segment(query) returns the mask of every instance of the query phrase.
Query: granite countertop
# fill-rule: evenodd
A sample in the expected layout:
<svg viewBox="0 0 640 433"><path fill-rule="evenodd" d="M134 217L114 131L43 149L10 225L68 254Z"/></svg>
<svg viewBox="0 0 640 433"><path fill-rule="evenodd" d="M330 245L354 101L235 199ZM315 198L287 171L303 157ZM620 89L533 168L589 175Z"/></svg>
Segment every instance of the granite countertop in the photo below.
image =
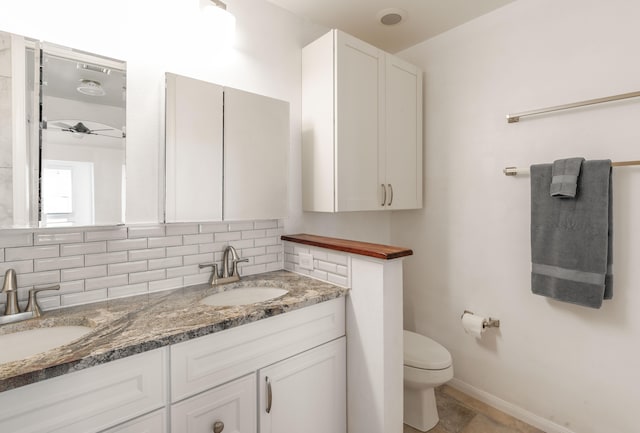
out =
<svg viewBox="0 0 640 433"><path fill-rule="evenodd" d="M346 295L349 289L286 271L276 271L244 277L238 282L211 288L209 284L198 285L175 290L113 300L45 312L41 318L0 326L0 335L35 328L66 325L89 326L93 331L74 342L18 361L0 364L0 392L129 356L256 321ZM200 300L214 293L241 287L258 285L283 288L289 291L284 296L268 301L248 305L217 307L200 304Z"/></svg>

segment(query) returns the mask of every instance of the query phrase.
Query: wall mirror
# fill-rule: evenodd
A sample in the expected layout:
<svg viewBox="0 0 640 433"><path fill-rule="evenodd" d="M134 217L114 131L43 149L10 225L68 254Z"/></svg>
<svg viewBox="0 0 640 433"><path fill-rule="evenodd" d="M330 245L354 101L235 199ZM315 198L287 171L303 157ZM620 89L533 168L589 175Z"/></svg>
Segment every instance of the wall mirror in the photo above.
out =
<svg viewBox="0 0 640 433"><path fill-rule="evenodd" d="M120 224L124 222L125 174L126 65L121 61L0 31L0 176L2 183L0 194L0 227L58 227Z"/></svg>

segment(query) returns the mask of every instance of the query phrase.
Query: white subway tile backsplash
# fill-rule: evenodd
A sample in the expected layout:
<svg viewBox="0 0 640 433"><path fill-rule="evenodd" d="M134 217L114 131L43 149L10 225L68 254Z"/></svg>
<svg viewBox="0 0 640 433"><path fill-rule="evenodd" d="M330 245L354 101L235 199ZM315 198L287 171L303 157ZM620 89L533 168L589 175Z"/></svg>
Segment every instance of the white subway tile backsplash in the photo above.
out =
<svg viewBox="0 0 640 433"><path fill-rule="evenodd" d="M147 238L139 238L137 239L129 239L119 240L107 241L107 249L109 252L122 251L137 249L143 249L147 248Z"/></svg>
<svg viewBox="0 0 640 433"><path fill-rule="evenodd" d="M59 245L51 245L49 246L18 247L6 248L5 251L5 259L8 261L26 260L30 259L43 258L59 257Z"/></svg>
<svg viewBox="0 0 640 433"><path fill-rule="evenodd" d="M295 263L285 264L284 243L280 240L283 224L280 219L226 223L161 224L123 227L47 229L0 231L0 284L7 269L12 268L18 272L19 300L24 304L29 287L44 287L59 283L61 290L45 292L41 295L41 306L45 309L81 304L210 282L211 268L200 269L197 264L216 262L221 265L223 250L229 245L234 246L242 257L248 258L250 262L240 264L241 276L287 268L294 269ZM288 258L294 261L296 256L293 247L288 246Z"/></svg>
<svg viewBox="0 0 640 433"><path fill-rule="evenodd" d="M151 270L166 268L170 268L179 267L183 265L183 260L181 255L176 257L163 258L157 259L153 259L148 261L148 269Z"/></svg>
<svg viewBox="0 0 640 433"><path fill-rule="evenodd" d="M189 286L192 285L209 283L211 280L211 275L210 273L208 274L201 274L184 276L183 280L185 286Z"/></svg>
<svg viewBox="0 0 640 433"><path fill-rule="evenodd" d="M61 306L67 306L78 305L101 301L107 299L107 289L100 289L86 292L73 293L69 294L65 294L61 295Z"/></svg>
<svg viewBox="0 0 640 433"><path fill-rule="evenodd" d="M183 236L169 236L165 237L156 237L148 239L148 247L150 248L163 247L178 246L182 245L183 240Z"/></svg>
<svg viewBox="0 0 640 433"><path fill-rule="evenodd" d="M165 248L155 248L151 249L133 250L129 251L129 260L132 261L154 259L162 258L166 257L166 252Z"/></svg>
<svg viewBox="0 0 640 433"><path fill-rule="evenodd" d="M190 235L183 235L183 244L186 245L198 244L209 243L213 243L214 236L213 233L202 233L204 234Z"/></svg>
<svg viewBox="0 0 640 433"><path fill-rule="evenodd" d="M158 291L174 289L179 288L184 286L183 278L179 277L180 278L175 278L149 282L149 292L153 292Z"/></svg>
<svg viewBox="0 0 640 433"><path fill-rule="evenodd" d="M106 241L101 241L97 242L90 242L74 244L68 244L60 245L60 256L68 256L86 254L102 253L107 252Z"/></svg>
<svg viewBox="0 0 640 433"><path fill-rule="evenodd" d="M327 259L327 255L326 251L315 248L311 248L310 250L310 254L312 254L313 258L317 260L321 260L326 261Z"/></svg>
<svg viewBox="0 0 640 433"><path fill-rule="evenodd" d="M236 232L220 233L215 233L215 242L221 242L236 241L241 239L241 232L234 231Z"/></svg>
<svg viewBox="0 0 640 433"><path fill-rule="evenodd" d="M224 223L203 223L205 224L200 224L199 229L200 233L210 233L225 232L229 231L229 227L228 224Z"/></svg>
<svg viewBox="0 0 640 433"><path fill-rule="evenodd" d="M314 266L323 271L324 271L336 274L337 272L337 265L333 263L329 263L321 260L315 260L314 265Z"/></svg>
<svg viewBox="0 0 640 433"><path fill-rule="evenodd" d="M346 266L348 262L348 258L346 255L342 254L327 253L327 255L326 260L333 263L340 265L344 265Z"/></svg>
<svg viewBox="0 0 640 433"><path fill-rule="evenodd" d="M108 275L128 274L128 273L145 271L148 270L148 263L145 259L141 261L132 261L120 263L108 264Z"/></svg>
<svg viewBox="0 0 640 433"><path fill-rule="evenodd" d="M85 280L85 290L87 291L106 288L113 287L123 286L128 284L128 276L125 274L121 275L115 275L104 277L97 278L93 278Z"/></svg>
<svg viewBox="0 0 640 433"><path fill-rule="evenodd" d="M180 256L198 254L199 250L198 245L190 245L186 246L166 247L166 257Z"/></svg>
<svg viewBox="0 0 640 433"><path fill-rule="evenodd" d="M34 233L34 244L37 245L63 244L83 242L84 238L82 232L73 232L51 233L45 232L47 233Z"/></svg>
<svg viewBox="0 0 640 433"><path fill-rule="evenodd" d="M240 231L251 230L254 228L254 224L251 220L246 222L239 222L229 223L229 231L232 232Z"/></svg>
<svg viewBox="0 0 640 433"><path fill-rule="evenodd" d="M102 230L92 231L88 231L84 233L85 238L85 242L110 240L127 239L127 229L124 227L119 227L117 228L111 228Z"/></svg>
<svg viewBox="0 0 640 433"><path fill-rule="evenodd" d="M201 264L212 263L214 260L214 255L211 253L206 253L202 254L190 255L183 256L183 262L184 266L196 264Z"/></svg>
<svg viewBox="0 0 640 433"><path fill-rule="evenodd" d="M337 265L337 269L336 271L338 275L347 277L348 275L348 270L347 266Z"/></svg>
<svg viewBox="0 0 640 433"><path fill-rule="evenodd" d="M165 226L167 236L179 235L196 234L199 232L199 224L169 224Z"/></svg>
<svg viewBox="0 0 640 433"><path fill-rule="evenodd" d="M115 287L108 287L108 297L111 299L143 294L148 292L148 283L144 282L142 283L126 285Z"/></svg>
<svg viewBox="0 0 640 433"><path fill-rule="evenodd" d="M266 231L264 230L248 230L240 232L242 233L242 239L247 239L264 238L265 236Z"/></svg>
<svg viewBox="0 0 640 433"><path fill-rule="evenodd" d="M200 268L196 265L190 265L188 266L184 266L173 268L166 268L167 275L167 279L168 278L180 277L190 275L196 275L201 273Z"/></svg>
<svg viewBox="0 0 640 433"><path fill-rule="evenodd" d="M70 256L66 257L60 257L45 259L38 259L34 260L34 270L37 272L57 269L76 268L85 266L84 260L84 256Z"/></svg>
<svg viewBox="0 0 640 433"><path fill-rule="evenodd" d="M257 229L263 229L278 228L278 220L260 220L254 222L254 228Z"/></svg>
<svg viewBox="0 0 640 433"><path fill-rule="evenodd" d="M31 232L25 232L4 230L0 230L0 247L11 247L32 246L33 244L34 234Z"/></svg>
<svg viewBox="0 0 640 433"><path fill-rule="evenodd" d="M284 268L291 271L306 275L345 287L349 287L349 272L350 262L348 253L342 253L331 250L319 248L309 248L288 242L284 242L282 246L284 253ZM312 253L314 260L314 270L302 269L299 265L299 253Z"/></svg>
<svg viewBox="0 0 640 433"><path fill-rule="evenodd" d="M45 285L54 284L60 282L60 271L56 270L54 271L50 271L29 273L18 275L17 278L18 287L28 287L38 285Z"/></svg>
<svg viewBox="0 0 640 433"><path fill-rule="evenodd" d="M165 227L160 225L156 226L132 226L128 227L128 238L130 239L134 238L153 237L163 237L165 234Z"/></svg>
<svg viewBox="0 0 640 433"><path fill-rule="evenodd" d="M334 274L328 274L328 281L333 284L339 285L343 287L349 287L348 280L346 277L339 276Z"/></svg>
<svg viewBox="0 0 640 433"><path fill-rule="evenodd" d="M115 263L119 263L126 262L128 259L127 251L116 252L85 255L85 266L91 266L107 264Z"/></svg>
<svg viewBox="0 0 640 433"><path fill-rule="evenodd" d="M107 265L99 265L97 266L89 266L81 268L69 269L65 269L61 270L61 277L62 281L68 281L107 276Z"/></svg>
<svg viewBox="0 0 640 433"><path fill-rule="evenodd" d="M132 273L129 274L129 283L132 284L141 282L145 282L166 279L166 271L163 269L160 270L155 270L142 272Z"/></svg>
<svg viewBox="0 0 640 433"><path fill-rule="evenodd" d="M24 260L20 261L8 261L0 264L0 280L4 281L4 275L8 269L14 269L18 275L26 273L30 273L34 271L34 267L33 260Z"/></svg>

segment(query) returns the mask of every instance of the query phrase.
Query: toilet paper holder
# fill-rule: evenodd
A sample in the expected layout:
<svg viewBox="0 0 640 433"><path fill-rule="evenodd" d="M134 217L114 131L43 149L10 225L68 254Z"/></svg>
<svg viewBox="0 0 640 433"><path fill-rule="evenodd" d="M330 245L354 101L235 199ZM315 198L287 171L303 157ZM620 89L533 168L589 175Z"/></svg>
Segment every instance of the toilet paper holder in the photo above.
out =
<svg viewBox="0 0 640 433"><path fill-rule="evenodd" d="M499 328L500 326L500 320L489 317L483 320L483 329L490 328ZM465 314L469 314L474 315L473 311L465 310L461 316L461 319L464 315Z"/></svg>

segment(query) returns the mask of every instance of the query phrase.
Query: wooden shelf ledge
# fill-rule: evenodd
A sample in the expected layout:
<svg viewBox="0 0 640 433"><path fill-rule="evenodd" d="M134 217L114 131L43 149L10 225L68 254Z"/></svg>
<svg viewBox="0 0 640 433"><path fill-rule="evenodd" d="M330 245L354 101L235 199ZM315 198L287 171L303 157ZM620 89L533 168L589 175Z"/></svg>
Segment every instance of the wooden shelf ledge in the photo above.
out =
<svg viewBox="0 0 640 433"><path fill-rule="evenodd" d="M296 234L292 235L282 235L281 240L308 245L333 250L371 257L384 260L389 260L409 256L413 254L412 250L406 248L343 239L305 234Z"/></svg>

